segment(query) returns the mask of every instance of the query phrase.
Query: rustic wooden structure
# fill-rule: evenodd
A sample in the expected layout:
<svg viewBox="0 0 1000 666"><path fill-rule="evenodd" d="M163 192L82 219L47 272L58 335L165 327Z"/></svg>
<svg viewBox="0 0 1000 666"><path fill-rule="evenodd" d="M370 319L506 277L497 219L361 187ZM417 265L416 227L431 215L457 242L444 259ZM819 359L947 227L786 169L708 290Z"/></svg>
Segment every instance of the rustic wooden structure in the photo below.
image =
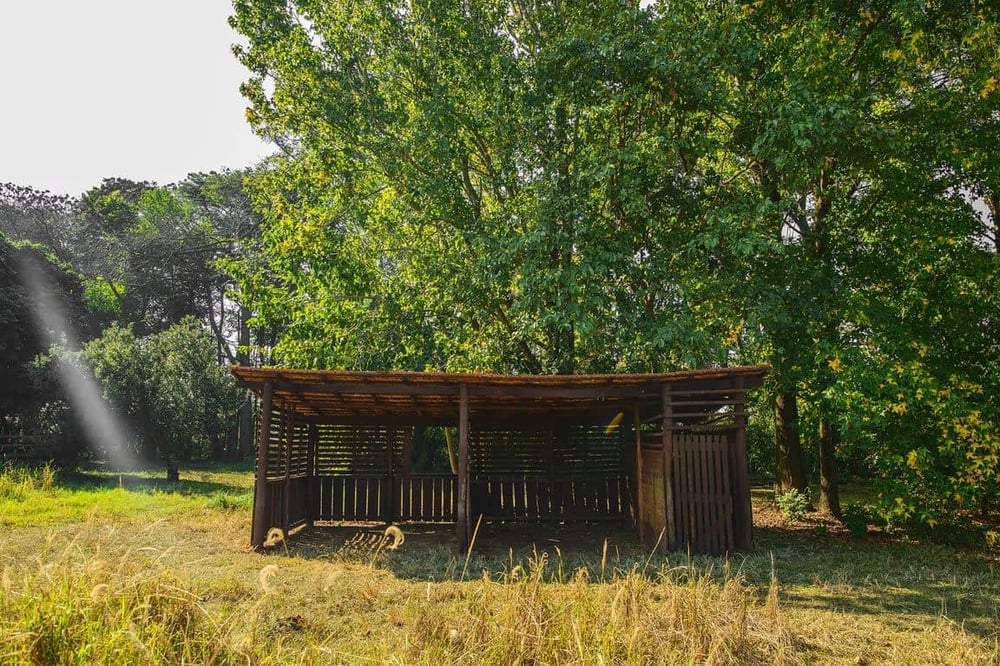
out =
<svg viewBox="0 0 1000 666"><path fill-rule="evenodd" d="M576 521L631 520L645 543L718 555L751 546L752 527L745 439L745 394L763 380L767 366L750 366L656 374L545 376L437 373L313 371L280 368L232 368L239 381L259 394L261 410L251 544L260 547L270 527L280 527L287 533L303 526L336 521L455 522L459 548L466 548L476 521ZM458 428L457 471L453 474L413 474L410 467L413 427L435 425Z"/></svg>

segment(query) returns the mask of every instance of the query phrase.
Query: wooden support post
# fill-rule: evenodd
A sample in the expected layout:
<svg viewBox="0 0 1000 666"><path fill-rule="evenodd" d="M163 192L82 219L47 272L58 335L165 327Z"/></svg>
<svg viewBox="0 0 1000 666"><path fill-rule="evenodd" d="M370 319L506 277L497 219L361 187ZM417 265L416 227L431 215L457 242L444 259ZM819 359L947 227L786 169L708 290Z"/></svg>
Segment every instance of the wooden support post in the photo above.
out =
<svg viewBox="0 0 1000 666"><path fill-rule="evenodd" d="M380 498L380 518L387 523L391 523L393 519L395 500L395 484L394 451L398 429L394 427L387 427L387 450L386 499Z"/></svg>
<svg viewBox="0 0 1000 666"><path fill-rule="evenodd" d="M642 485L643 481L643 472L642 449L641 414L638 404L633 409L633 422L635 453L635 469L634 480L635 488L634 493L635 499L634 518L640 542L644 544L646 538L644 525L645 513L643 503Z"/></svg>
<svg viewBox="0 0 1000 666"><path fill-rule="evenodd" d="M270 441L270 433L273 392L273 386L271 382L266 382L262 388L260 424L257 447L258 447L254 498L253 521L251 539L251 545L256 548L262 547L268 528L269 503L267 482L268 452Z"/></svg>
<svg viewBox="0 0 1000 666"><path fill-rule="evenodd" d="M548 446L547 455L547 470L549 491L548 498L550 509L550 524L553 528L556 526L561 502L560 497L557 493L556 476L555 450L556 440L556 430L554 426L550 425L547 431L547 442Z"/></svg>
<svg viewBox="0 0 1000 666"><path fill-rule="evenodd" d="M400 493L395 499L391 519L396 520L401 519L404 512L403 505L408 501L408 497L412 494L410 477L412 472L413 444L414 427L409 426L404 428L403 434L400 485L399 483ZM439 517L443 518L448 514L441 508ZM421 494L424 494L421 486Z"/></svg>
<svg viewBox="0 0 1000 666"><path fill-rule="evenodd" d="M317 513L318 505L318 487L317 480L315 475L316 463L318 452L318 427L316 423L309 423L308 430L307 471L307 478L306 517L308 526L313 527Z"/></svg>
<svg viewBox="0 0 1000 666"><path fill-rule="evenodd" d="M672 388L670 384L664 384L662 403L663 411L662 456L664 524L665 530L663 547L665 552L675 548L677 536L675 511L674 510L674 490L672 478L673 468L674 440L674 425L672 395Z"/></svg>
<svg viewBox="0 0 1000 666"><path fill-rule="evenodd" d="M458 466L457 528L458 546L461 551L465 551L469 545L470 531L469 508L469 407L468 388L466 384L460 385L459 445Z"/></svg>
<svg viewBox="0 0 1000 666"><path fill-rule="evenodd" d="M294 443L295 423L295 416L294 412L289 411L282 420L282 425L284 429L285 452L284 465L284 494L282 528L287 536L291 523L290 514L292 487L290 470L291 466L291 454Z"/></svg>
<svg viewBox="0 0 1000 666"><path fill-rule="evenodd" d="M734 402L735 449L732 459L735 464L734 474L736 486L735 490L733 519L735 523L734 528L734 540L736 548L745 549L751 548L753 536L752 512L746 443L746 416L745 412L746 396L743 377L736 377L735 382L739 399Z"/></svg>

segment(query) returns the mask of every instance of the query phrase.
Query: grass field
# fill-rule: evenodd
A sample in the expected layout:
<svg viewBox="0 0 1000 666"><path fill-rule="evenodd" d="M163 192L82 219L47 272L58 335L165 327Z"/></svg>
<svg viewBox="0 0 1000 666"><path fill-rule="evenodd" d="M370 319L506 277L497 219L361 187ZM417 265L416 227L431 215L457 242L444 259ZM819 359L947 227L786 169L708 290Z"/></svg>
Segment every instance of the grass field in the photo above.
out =
<svg viewBox="0 0 1000 666"><path fill-rule="evenodd" d="M627 530L602 526L567 528L483 526L470 555L455 551L451 528L405 527L406 541L396 552L385 549L377 527L349 526L308 532L264 555L248 548L252 473L246 468L215 468L181 474L185 481L172 487L146 474L53 473L5 468L0 479L0 663L197 663L598 664L631 663L732 664L991 664L1000 663L1000 571L990 555L875 535L856 541L834 525L809 515L806 522L789 524L780 517L766 492L755 491L756 551L727 560L652 555L638 546Z"/></svg>

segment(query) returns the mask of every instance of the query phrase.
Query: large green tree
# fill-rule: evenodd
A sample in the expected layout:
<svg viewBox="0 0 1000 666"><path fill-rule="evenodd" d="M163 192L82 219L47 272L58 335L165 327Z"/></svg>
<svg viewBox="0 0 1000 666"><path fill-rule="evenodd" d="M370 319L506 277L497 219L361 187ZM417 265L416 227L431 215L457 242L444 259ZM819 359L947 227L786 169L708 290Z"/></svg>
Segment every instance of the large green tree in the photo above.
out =
<svg viewBox="0 0 1000 666"><path fill-rule="evenodd" d="M288 153L257 179L256 198L269 217L264 254L271 273L244 278L245 293L261 317L286 326L276 353L285 361L319 366L489 368L539 372L656 369L721 359L716 337L706 330L712 295L694 293L708 284L692 277L701 268L683 259L684 235L675 232L690 218L697 156L708 118L680 104L680 91L699 96L696 68L670 59L669 42L683 37L630 3L604 2L578 7L547 2L291 3L254 0L237 2L233 23L251 42L238 54L255 76L243 87L253 104L249 118L260 132L286 144Z"/></svg>
<svg viewBox="0 0 1000 666"><path fill-rule="evenodd" d="M710 56L719 91L716 128L722 140L716 159L705 164L705 173L720 183L705 218L717 220L721 248L748 278L736 295L744 301L752 356L770 361L779 487L805 488L800 407L805 404L816 423L823 507L837 514L836 449L845 428L858 433L863 413L843 401L850 384L842 367L887 379L897 365L920 351L921 368L942 380L955 373L978 386L987 375L985 367L967 359L997 359L983 334L995 317L995 299L981 297L992 287L991 259L982 244L969 192L988 191L981 181L965 186L971 169L961 167L975 155L980 176L986 152L969 134L969 128L995 125L996 106L986 73L996 66L996 54L983 45L996 34L997 13L975 3L948 4L898 2L874 4L754 3L707 7L698 26L709 26L710 50L696 43L692 47ZM939 431L920 444L890 429L882 452L901 447L948 448ZM883 415L901 407L869 393ZM936 369L921 359L937 357Z"/></svg>
<svg viewBox="0 0 1000 666"><path fill-rule="evenodd" d="M239 396L230 373L218 364L213 336L196 320L189 317L162 331L146 336L136 336L130 328L113 325L87 344L79 355L99 383L104 397L119 416L129 424L135 440L130 443L145 462L159 461L166 467L168 479L177 481L180 462L208 458L222 446L238 409Z"/></svg>

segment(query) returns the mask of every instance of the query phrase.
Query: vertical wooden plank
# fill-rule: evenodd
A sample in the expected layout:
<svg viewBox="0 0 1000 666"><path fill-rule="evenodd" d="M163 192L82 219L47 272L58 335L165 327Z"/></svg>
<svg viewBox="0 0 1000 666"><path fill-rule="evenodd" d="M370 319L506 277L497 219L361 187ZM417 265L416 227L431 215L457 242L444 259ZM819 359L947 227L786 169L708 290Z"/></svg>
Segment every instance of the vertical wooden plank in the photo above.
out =
<svg viewBox="0 0 1000 666"><path fill-rule="evenodd" d="M427 519L431 521L439 520L443 514L442 508L443 506L443 489L441 479L434 477L423 480L426 491L430 498L430 511Z"/></svg>
<svg viewBox="0 0 1000 666"><path fill-rule="evenodd" d="M677 527L676 532L676 547L681 548L688 545L687 524L687 517L689 513L689 490L687 484L686 443L686 434L682 433L675 438L675 447L672 455L676 457L675 464L676 468L673 472L675 487Z"/></svg>
<svg viewBox="0 0 1000 666"><path fill-rule="evenodd" d="M403 477L399 501L399 512L398 517L400 521L411 520L410 508L412 493L413 478L408 475Z"/></svg>
<svg viewBox="0 0 1000 666"><path fill-rule="evenodd" d="M723 538L726 551L729 555L734 552L733 531L733 508L731 486L728 438L720 435L718 439L720 465L721 465L719 481L719 493L723 503L722 517L724 534Z"/></svg>
<svg viewBox="0 0 1000 666"><path fill-rule="evenodd" d="M674 507L674 492L672 480L672 474L674 447L672 386L668 383L663 385L662 392L663 426L662 443L662 453L663 497L665 526L665 537L664 550L669 550L675 546L677 534Z"/></svg>
<svg viewBox="0 0 1000 666"><path fill-rule="evenodd" d="M525 512L527 517L533 520L538 520L541 516L538 504L538 486L537 479L525 477L525 487L526 507Z"/></svg>
<svg viewBox="0 0 1000 666"><path fill-rule="evenodd" d="M720 525L718 507L718 496L716 480L718 476L717 461L717 449L714 435L706 435L704 438L706 442L706 498L708 507L709 546L713 555L721 555L723 548L719 537L720 531Z"/></svg>
<svg viewBox="0 0 1000 666"><path fill-rule="evenodd" d="M697 508L696 504L695 447L695 436L689 433L685 433L684 437L686 441L685 445L687 462L686 469L689 502L686 521L688 528L688 547L693 550L697 550L697 529L696 522Z"/></svg>
<svg viewBox="0 0 1000 666"><path fill-rule="evenodd" d="M731 471L735 477L736 485L736 495L733 499L734 505L734 540L736 548L749 549L752 543L752 514L745 433L746 427L744 383L743 377L736 377L734 383L737 390L734 394L734 423L736 440L735 445L734 458L735 468Z"/></svg>
<svg viewBox="0 0 1000 666"><path fill-rule="evenodd" d="M269 514L267 478L268 450L270 440L273 394L273 384L269 381L264 384L261 399L261 406L260 425L258 437L257 466L255 484L253 518L253 523L251 537L251 545L256 548L262 547L269 527Z"/></svg>
<svg viewBox="0 0 1000 666"><path fill-rule="evenodd" d="M447 510L446 516L450 519L457 519L455 507L455 477L450 476L445 478L445 490L446 512Z"/></svg>
<svg viewBox="0 0 1000 666"><path fill-rule="evenodd" d="M459 446L458 475L457 522L456 529L459 550L464 551L468 548L470 535L469 514L469 406L468 387L463 382L460 386L459 424Z"/></svg>
<svg viewBox="0 0 1000 666"><path fill-rule="evenodd" d="M290 509L292 496L291 487L291 456L294 443L295 417L294 412L289 412L281 422L284 429L285 454L284 459L284 495L282 523L282 528L287 535L290 524Z"/></svg>
<svg viewBox="0 0 1000 666"><path fill-rule="evenodd" d="M344 478L344 520L358 520L358 515L357 510L358 478L352 475Z"/></svg>
<svg viewBox="0 0 1000 666"><path fill-rule="evenodd" d="M329 508L327 516L327 520L338 520L342 518L342 513L339 509L342 495L342 489L338 487L339 478L335 477L326 477L324 481L328 490L326 503Z"/></svg>
<svg viewBox="0 0 1000 666"><path fill-rule="evenodd" d="M315 474L318 445L318 426L314 423L310 423L308 427L306 475L307 482L306 499L306 518L308 526L313 526L318 512L318 506L319 488Z"/></svg>
<svg viewBox="0 0 1000 666"><path fill-rule="evenodd" d="M554 426L549 426L547 430L547 443L548 447L547 452L548 457L547 462L548 466L547 473L550 524L555 527L561 507L561 489L557 486L556 475L556 457L555 453L556 439L556 434Z"/></svg>
<svg viewBox="0 0 1000 666"><path fill-rule="evenodd" d="M332 487L332 478L323 476L325 477L319 477L320 483L319 512L319 518L322 520L331 520L333 512Z"/></svg>
<svg viewBox="0 0 1000 666"><path fill-rule="evenodd" d="M719 504L720 536L720 549L727 555L733 553L732 540L732 522L731 501L729 497L728 472L728 465L727 454L724 437L718 435L716 441L718 472L716 484Z"/></svg>
<svg viewBox="0 0 1000 666"><path fill-rule="evenodd" d="M681 452L683 481L682 482L684 502L683 512L678 514L678 520L683 524L684 538L684 548L691 548L693 533L693 516L694 512L693 501L693 476L691 460L691 435L685 432L679 436Z"/></svg>
<svg viewBox="0 0 1000 666"><path fill-rule="evenodd" d="M634 482L634 502L632 506L633 522L637 529L640 543L646 543L646 536L644 526L646 521L644 518L646 514L644 505L642 488L643 484L643 458L642 449L641 414L639 408L637 404L633 408L633 424L635 455Z"/></svg>
<svg viewBox="0 0 1000 666"><path fill-rule="evenodd" d="M698 444L696 450L697 464L696 468L698 492L698 500L699 510L698 514L700 538L699 539L701 552L711 552L710 538L712 525L711 524L709 506L710 502L708 486L708 471L709 453L706 448L706 436L702 435L697 438Z"/></svg>
<svg viewBox="0 0 1000 666"><path fill-rule="evenodd" d="M705 506L706 538L706 547L709 553L713 555L721 554L717 536L718 530L716 495L714 491L715 462L714 435L702 435L703 465L703 477L704 489L703 494Z"/></svg>

